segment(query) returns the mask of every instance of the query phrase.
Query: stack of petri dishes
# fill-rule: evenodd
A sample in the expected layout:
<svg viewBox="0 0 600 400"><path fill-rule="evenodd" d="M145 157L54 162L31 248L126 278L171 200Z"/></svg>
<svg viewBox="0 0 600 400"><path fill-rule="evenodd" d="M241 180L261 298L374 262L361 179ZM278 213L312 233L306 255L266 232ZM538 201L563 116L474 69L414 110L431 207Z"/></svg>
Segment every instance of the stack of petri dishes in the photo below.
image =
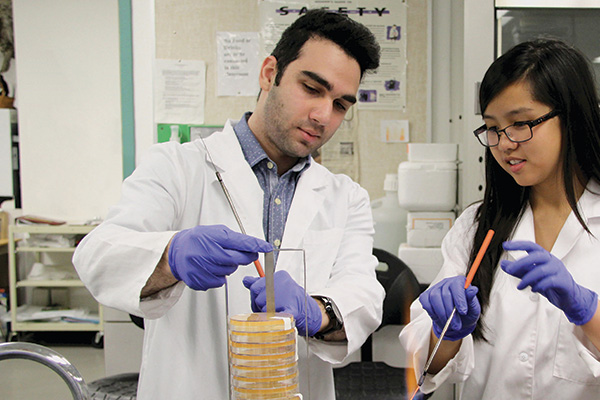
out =
<svg viewBox="0 0 600 400"><path fill-rule="evenodd" d="M299 392L299 382L297 360L296 332L292 314L284 313L253 313L236 315L229 318L229 339L231 382L232 398L238 400L268 399L273 400L292 400L303 399Z"/></svg>

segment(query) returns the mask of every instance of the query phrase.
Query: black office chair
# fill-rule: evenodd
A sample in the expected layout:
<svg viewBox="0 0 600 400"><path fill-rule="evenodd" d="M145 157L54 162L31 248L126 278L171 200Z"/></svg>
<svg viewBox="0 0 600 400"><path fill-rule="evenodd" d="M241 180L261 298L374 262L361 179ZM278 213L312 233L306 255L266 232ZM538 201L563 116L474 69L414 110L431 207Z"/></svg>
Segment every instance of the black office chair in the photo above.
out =
<svg viewBox="0 0 600 400"><path fill-rule="evenodd" d="M383 362L374 362L372 358L372 337L370 336L361 348L361 361L350 363L343 367L334 369L336 400L400 400L409 399L411 395L407 386L407 379L415 380L413 369L392 367ZM419 295L421 291L419 283L411 270L402 260L386 251L379 249L373 249L373 253L379 261L388 267L384 270L377 270L377 278L387 292L383 304L383 318L378 330L387 325L406 325L410 319L410 305ZM431 396L418 393L415 399L425 399Z"/></svg>

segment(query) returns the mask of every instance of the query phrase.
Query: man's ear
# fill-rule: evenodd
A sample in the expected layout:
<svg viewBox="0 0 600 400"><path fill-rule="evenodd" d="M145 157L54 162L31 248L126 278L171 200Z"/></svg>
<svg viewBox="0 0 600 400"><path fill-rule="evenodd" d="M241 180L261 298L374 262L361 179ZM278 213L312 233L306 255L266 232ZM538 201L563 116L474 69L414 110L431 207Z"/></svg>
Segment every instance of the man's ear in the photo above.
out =
<svg viewBox="0 0 600 400"><path fill-rule="evenodd" d="M271 55L264 59L260 70L259 79L259 84L262 91L269 91L272 86L275 82L275 78L277 73L277 59Z"/></svg>

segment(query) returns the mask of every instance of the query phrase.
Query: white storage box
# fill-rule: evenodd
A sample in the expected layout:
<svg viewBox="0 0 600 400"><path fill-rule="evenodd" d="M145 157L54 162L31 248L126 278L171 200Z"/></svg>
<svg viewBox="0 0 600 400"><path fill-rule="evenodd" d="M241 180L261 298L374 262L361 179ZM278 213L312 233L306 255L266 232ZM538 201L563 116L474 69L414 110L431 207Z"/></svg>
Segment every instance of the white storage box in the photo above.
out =
<svg viewBox="0 0 600 400"><path fill-rule="evenodd" d="M444 237L452 226L454 222L455 218L454 212L412 212L407 214L407 245L414 247L440 247Z"/></svg>
<svg viewBox="0 0 600 400"><path fill-rule="evenodd" d="M398 171L398 192L399 206L409 211L451 211L455 208L457 199L457 162L441 162L437 163L429 162L419 162L407 161L399 164Z"/></svg>
<svg viewBox="0 0 600 400"><path fill-rule="evenodd" d="M458 144L426 143L408 143L408 161L444 162L456 161L458 157Z"/></svg>
<svg viewBox="0 0 600 400"><path fill-rule="evenodd" d="M399 248L398 256L404 263L408 265L418 280L420 284L430 284L434 279L443 265L443 260L441 248L429 248L413 247L409 246L405 243L402 243Z"/></svg>

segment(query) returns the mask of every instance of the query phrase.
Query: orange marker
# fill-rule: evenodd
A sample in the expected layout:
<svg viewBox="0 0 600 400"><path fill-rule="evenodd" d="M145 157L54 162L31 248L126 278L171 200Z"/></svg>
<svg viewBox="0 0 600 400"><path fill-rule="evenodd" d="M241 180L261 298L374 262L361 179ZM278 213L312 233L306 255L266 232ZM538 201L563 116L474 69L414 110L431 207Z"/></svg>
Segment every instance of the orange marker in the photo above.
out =
<svg viewBox="0 0 600 400"><path fill-rule="evenodd" d="M470 286L474 276L495 233L491 228L487 233L474 261L472 266L467 275L464 287L466 289ZM417 387L409 400L413 400L423 383L428 370L434 358L446 332L456 312L456 306L453 310L446 323L425 366L424 370L417 384Z"/></svg>

